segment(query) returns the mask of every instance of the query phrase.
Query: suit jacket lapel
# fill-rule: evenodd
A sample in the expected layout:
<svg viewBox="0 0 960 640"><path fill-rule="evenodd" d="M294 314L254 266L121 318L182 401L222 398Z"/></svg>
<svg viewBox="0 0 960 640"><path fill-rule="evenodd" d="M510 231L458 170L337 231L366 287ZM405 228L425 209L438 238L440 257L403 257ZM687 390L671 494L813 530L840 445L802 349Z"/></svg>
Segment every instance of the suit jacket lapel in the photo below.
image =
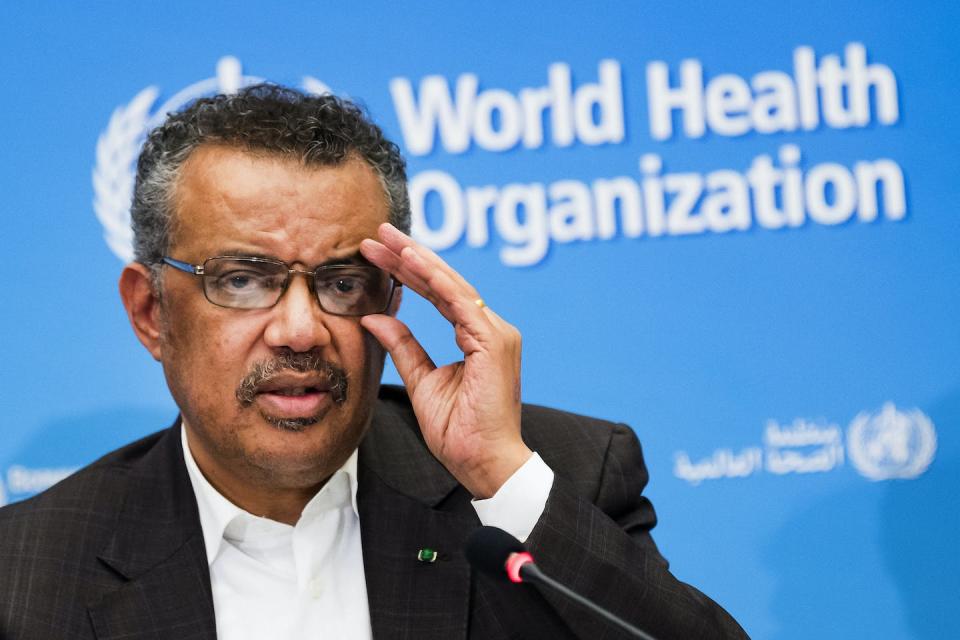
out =
<svg viewBox="0 0 960 640"><path fill-rule="evenodd" d="M216 629L207 561L195 498L183 460L178 424L174 425L130 473L129 485L113 538L100 555L100 560L129 581L88 610L98 638L182 638L216 640Z"/></svg>
<svg viewBox="0 0 960 640"><path fill-rule="evenodd" d="M420 438L419 429L408 405L380 403L377 408L371 427L360 448L359 464L358 501L366 584L374 637L380 640L388 638L447 639L466 638L471 588L470 569L461 551L467 536L480 523L464 492L456 481L428 451ZM438 553L435 562L417 560L420 549L432 549ZM386 388L384 394L400 393Z"/></svg>

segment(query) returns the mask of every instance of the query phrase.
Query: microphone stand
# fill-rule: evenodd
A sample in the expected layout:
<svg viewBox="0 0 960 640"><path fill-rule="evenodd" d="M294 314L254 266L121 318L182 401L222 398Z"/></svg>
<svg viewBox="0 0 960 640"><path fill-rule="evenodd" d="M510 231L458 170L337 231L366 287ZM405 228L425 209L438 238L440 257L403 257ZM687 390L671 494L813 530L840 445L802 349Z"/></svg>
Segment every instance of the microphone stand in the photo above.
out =
<svg viewBox="0 0 960 640"><path fill-rule="evenodd" d="M656 639L612 613L604 609L545 574L533 562L527 562L520 567L519 572L524 582L528 582L538 585L543 585L548 587L583 606L634 637L643 640L656 640Z"/></svg>

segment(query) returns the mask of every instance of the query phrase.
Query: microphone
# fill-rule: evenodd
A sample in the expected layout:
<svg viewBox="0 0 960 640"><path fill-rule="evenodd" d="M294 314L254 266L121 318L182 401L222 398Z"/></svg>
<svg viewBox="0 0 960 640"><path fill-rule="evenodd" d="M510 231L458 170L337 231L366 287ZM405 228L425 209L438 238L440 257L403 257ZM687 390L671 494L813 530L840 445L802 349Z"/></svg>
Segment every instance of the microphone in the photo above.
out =
<svg viewBox="0 0 960 640"><path fill-rule="evenodd" d="M535 564L533 558L520 541L504 530L490 526L482 526L471 534L465 547L465 554L471 566L483 573L498 580L506 579L515 583L529 582L542 589L546 587L578 603L634 637L643 640L654 640L656 639L626 621L544 574Z"/></svg>

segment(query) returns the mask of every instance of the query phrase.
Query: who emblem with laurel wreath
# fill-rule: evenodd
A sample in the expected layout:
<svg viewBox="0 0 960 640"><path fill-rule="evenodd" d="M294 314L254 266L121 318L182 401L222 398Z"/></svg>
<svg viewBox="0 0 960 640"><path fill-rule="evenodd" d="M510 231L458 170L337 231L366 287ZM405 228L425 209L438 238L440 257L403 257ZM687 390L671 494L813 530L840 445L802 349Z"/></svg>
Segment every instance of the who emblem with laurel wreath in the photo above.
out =
<svg viewBox="0 0 960 640"><path fill-rule="evenodd" d="M932 421L922 412L916 409L902 412L889 401L875 414L864 412L857 415L848 427L847 438L848 456L860 473L871 480L904 479L914 478L925 472L933 460L937 446L937 437Z"/></svg>
<svg viewBox="0 0 960 640"><path fill-rule="evenodd" d="M240 61L232 56L224 56L217 63L215 77L202 80L183 89L164 102L159 108L151 111L161 91L155 86L149 86L141 91L127 104L116 108L110 118L107 126L98 139L96 147L96 162L92 174L94 193L93 208L104 229L104 238L111 251L125 263L134 258L130 210L133 195L136 160L148 132L163 121L169 113L177 110L197 98L217 93L234 94L242 87L262 82L264 78L243 75ZM331 92L327 85L312 76L303 76L301 87L308 93L318 95Z"/></svg>

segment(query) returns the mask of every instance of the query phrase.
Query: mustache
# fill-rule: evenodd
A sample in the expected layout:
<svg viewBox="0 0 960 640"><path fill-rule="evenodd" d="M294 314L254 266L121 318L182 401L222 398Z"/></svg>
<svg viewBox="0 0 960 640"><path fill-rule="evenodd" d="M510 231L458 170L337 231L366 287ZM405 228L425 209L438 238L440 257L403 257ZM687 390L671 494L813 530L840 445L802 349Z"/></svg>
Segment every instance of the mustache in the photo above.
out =
<svg viewBox="0 0 960 640"><path fill-rule="evenodd" d="M318 373L326 378L333 401L341 405L347 398L348 379L346 371L321 357L317 352L295 352L287 349L271 359L256 362L238 386L236 392L236 398L244 408L253 403L260 387L283 372L310 373Z"/></svg>

